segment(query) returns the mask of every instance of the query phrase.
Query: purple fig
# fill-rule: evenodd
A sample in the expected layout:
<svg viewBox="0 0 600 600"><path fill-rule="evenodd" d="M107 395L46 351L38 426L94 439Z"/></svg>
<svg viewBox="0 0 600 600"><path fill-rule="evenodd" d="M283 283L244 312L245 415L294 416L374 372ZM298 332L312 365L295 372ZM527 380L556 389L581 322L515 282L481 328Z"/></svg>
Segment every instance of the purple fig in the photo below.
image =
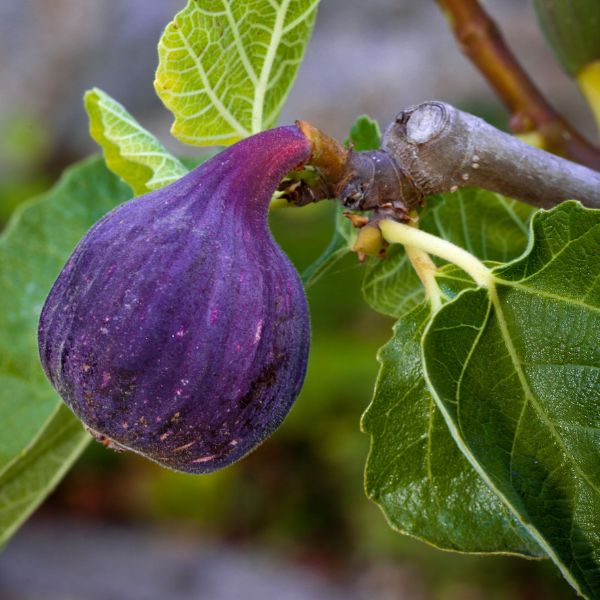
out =
<svg viewBox="0 0 600 600"><path fill-rule="evenodd" d="M66 403L98 439L116 448L133 450L165 466L186 472L205 473L229 465L252 450L281 424L297 396L305 376L310 336L306 298L297 272L270 235L267 223L268 204L283 175L310 159L310 143L295 125L265 131L230 147L168 187L134 199L116 208L91 228L70 257L51 290L42 311L39 326L39 351L46 374Z"/></svg>

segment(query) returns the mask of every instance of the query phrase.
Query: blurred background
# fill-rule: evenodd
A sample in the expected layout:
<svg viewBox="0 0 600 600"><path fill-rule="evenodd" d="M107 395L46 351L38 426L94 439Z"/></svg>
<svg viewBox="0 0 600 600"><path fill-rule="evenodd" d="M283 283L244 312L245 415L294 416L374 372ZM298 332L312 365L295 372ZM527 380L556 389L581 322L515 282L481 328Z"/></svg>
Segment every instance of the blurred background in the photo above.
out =
<svg viewBox="0 0 600 600"><path fill-rule="evenodd" d="M172 473L132 455L116 455L94 442L58 488L0 555L0 600L26 600L283 599L409 600L546 599L575 597L550 564L542 562L448 554L392 532L363 492L362 475L369 439L359 431L359 417L368 404L377 372L376 351L390 336L392 321L369 310L360 296L361 268L352 256L309 291L313 328L313 343L307 381L295 407L279 431L246 460L215 475L196 477ZM0 230L18 204L49 187L69 164L98 150L87 134L87 121L81 98L84 91L94 85L106 90L178 155L199 155L203 150L184 146L169 136L170 116L155 96L152 85L159 34L185 0L109 0L1 0L0 19ZM460 54L435 3L404 0L322 0L315 31L281 122L304 118L342 140L357 115L367 112L385 126L404 106L430 99L446 100L504 127L508 117L481 77ZM584 131L593 131L592 121L575 88L558 67L540 36L530 4L522 0L490 0L485 4L503 30L516 53L554 104ZM276 211L271 220L275 235L301 270L323 250L331 234L332 207L325 203L301 210Z"/></svg>

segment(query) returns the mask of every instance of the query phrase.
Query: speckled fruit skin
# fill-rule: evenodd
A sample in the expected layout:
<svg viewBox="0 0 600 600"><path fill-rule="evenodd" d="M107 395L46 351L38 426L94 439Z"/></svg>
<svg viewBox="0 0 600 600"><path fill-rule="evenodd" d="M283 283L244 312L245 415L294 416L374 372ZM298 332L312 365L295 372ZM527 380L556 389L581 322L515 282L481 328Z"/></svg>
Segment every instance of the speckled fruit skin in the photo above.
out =
<svg viewBox="0 0 600 600"><path fill-rule="evenodd" d="M299 392L306 370L310 336L308 312L303 287L293 266L274 241L267 226L268 204L283 175L310 159L310 146L295 125L266 131L230 147L172 185L120 205L91 228L70 257L51 290L42 311L39 326L39 351L45 372L58 393L95 436L113 446L132 450L172 469L202 474L229 465L251 451L283 421Z"/></svg>

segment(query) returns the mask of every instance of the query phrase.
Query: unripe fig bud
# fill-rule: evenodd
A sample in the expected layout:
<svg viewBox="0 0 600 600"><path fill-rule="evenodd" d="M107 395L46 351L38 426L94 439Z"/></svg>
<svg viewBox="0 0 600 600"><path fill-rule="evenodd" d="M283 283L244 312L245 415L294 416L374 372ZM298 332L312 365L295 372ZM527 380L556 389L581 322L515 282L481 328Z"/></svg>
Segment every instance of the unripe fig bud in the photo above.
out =
<svg viewBox="0 0 600 600"><path fill-rule="evenodd" d="M385 249L386 243L380 230L377 224L367 224L359 230L353 249L356 252L360 255L367 256L380 256Z"/></svg>
<svg viewBox="0 0 600 600"><path fill-rule="evenodd" d="M165 466L186 472L205 473L230 464L251 451L283 421L299 392L305 374L309 344L309 319L304 291L296 271L271 236L267 223L268 204L283 175L310 159L310 146L297 127L268 130L230 147L168 187L131 200L106 215L83 238L61 272L44 305L39 324L39 351L45 372L64 401L98 439L118 448L133 450Z"/></svg>

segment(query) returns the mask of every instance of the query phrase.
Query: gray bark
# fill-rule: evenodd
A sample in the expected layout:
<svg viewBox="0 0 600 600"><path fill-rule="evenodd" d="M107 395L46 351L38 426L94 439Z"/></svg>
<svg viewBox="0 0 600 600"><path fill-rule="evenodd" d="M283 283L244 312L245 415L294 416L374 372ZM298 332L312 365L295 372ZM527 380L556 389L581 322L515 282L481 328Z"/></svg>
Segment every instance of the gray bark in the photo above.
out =
<svg viewBox="0 0 600 600"><path fill-rule="evenodd" d="M539 207L548 208L568 199L575 199L592 208L600 208L600 173L526 144L514 137L502 132L475 116L461 111L446 103L434 101L421 104L403 111L388 128L383 137L382 147L394 160L416 190L424 196L434 193L453 191L461 187L470 186L485 188Z"/></svg>

